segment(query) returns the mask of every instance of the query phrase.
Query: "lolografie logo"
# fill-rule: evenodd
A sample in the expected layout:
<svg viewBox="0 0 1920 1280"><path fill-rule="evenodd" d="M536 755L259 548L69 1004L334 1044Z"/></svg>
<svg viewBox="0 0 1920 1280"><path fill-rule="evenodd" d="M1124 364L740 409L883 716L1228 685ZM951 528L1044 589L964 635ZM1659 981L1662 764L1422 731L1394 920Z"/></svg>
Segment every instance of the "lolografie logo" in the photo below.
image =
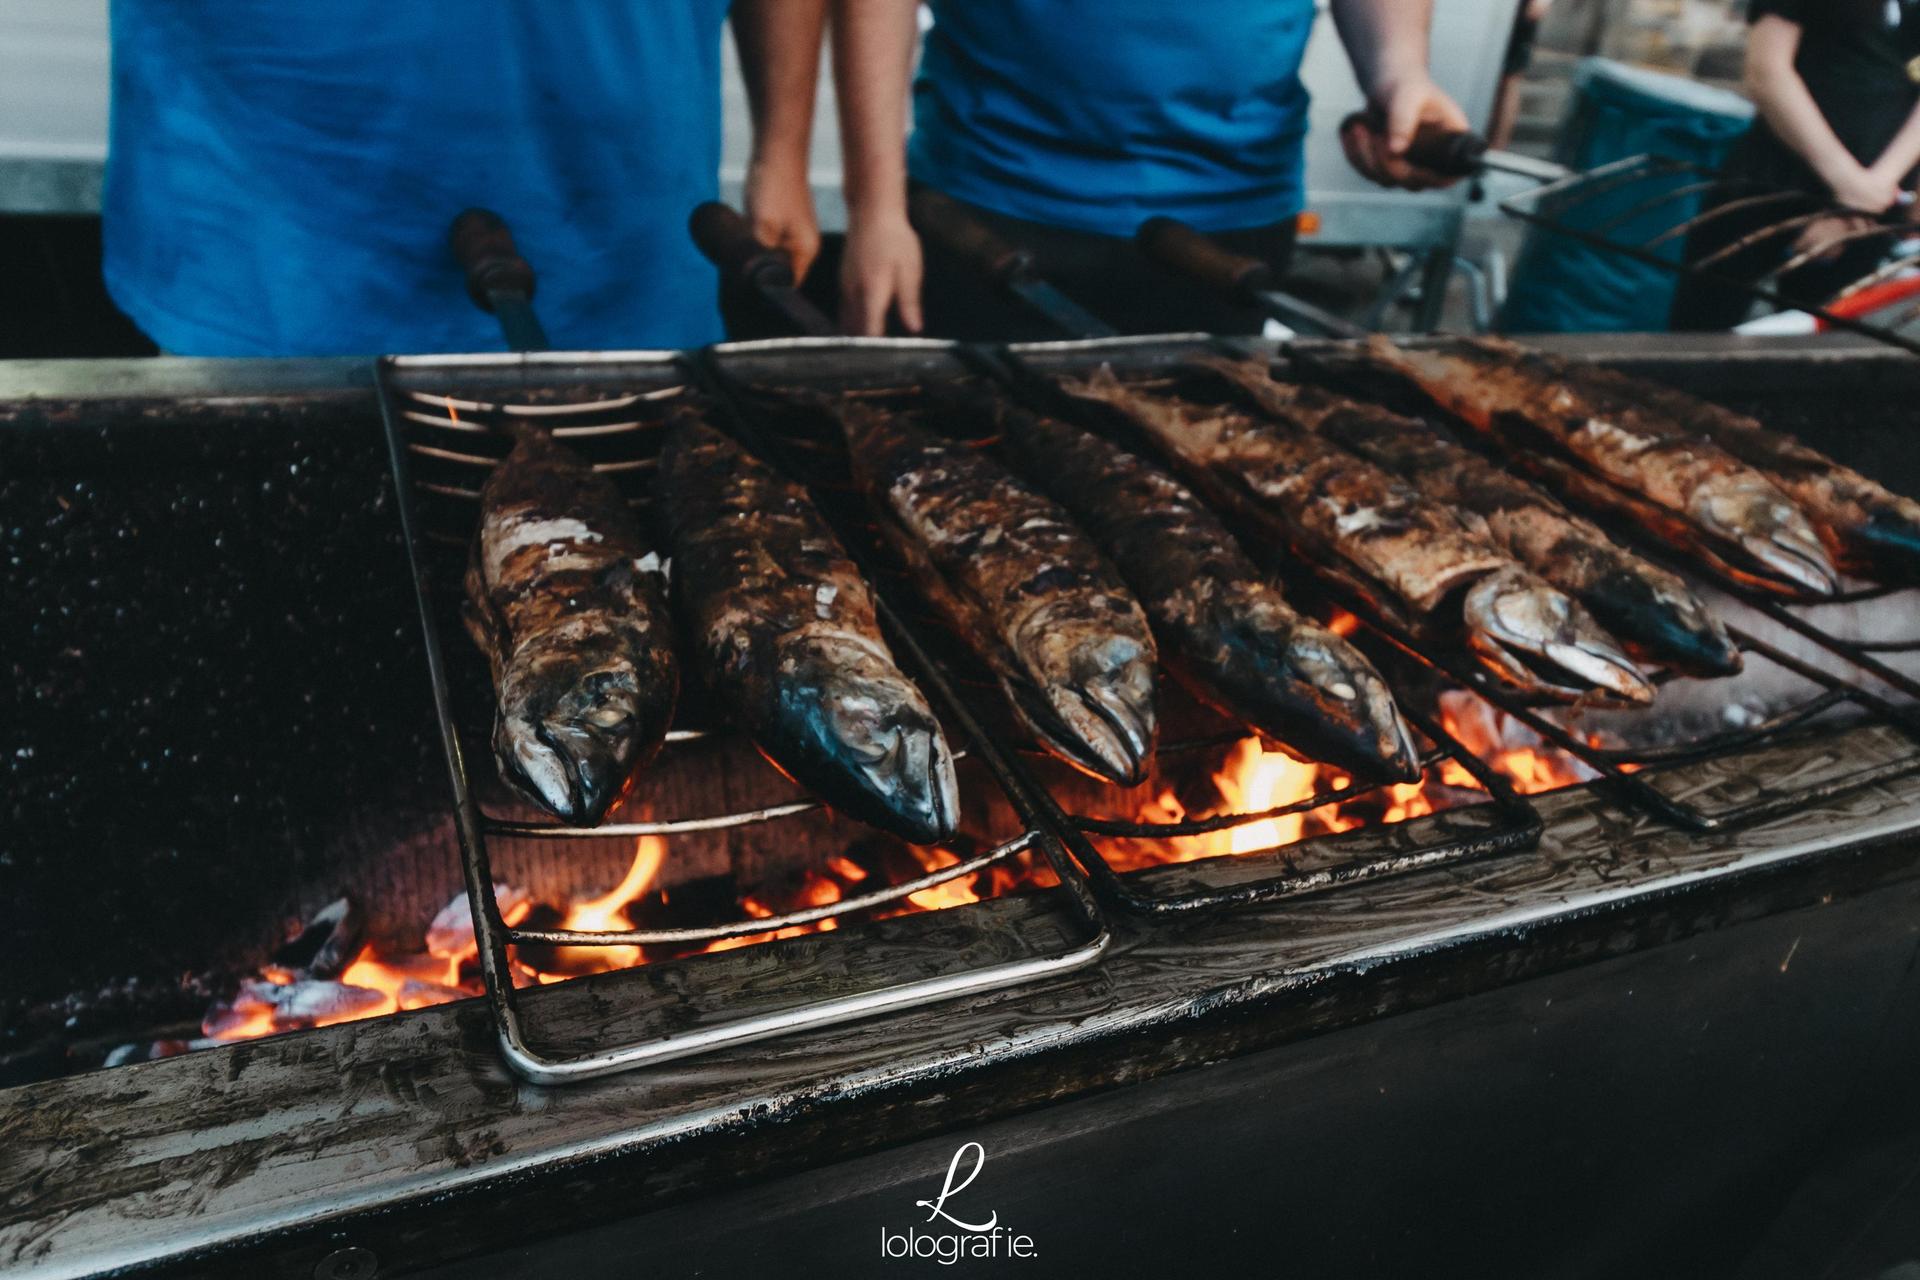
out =
<svg viewBox="0 0 1920 1280"><path fill-rule="evenodd" d="M973 1184L986 1163L986 1154L981 1143L972 1140L959 1146L951 1160L937 1197L915 1201L916 1208L927 1211L926 1224L941 1221L953 1230L923 1231L918 1223L901 1233L881 1227L881 1255L886 1259L931 1258L944 1265L952 1265L962 1259L1033 1258L1038 1256L1032 1238L1000 1225L997 1209L977 1221L979 1210L950 1207L948 1201Z"/></svg>

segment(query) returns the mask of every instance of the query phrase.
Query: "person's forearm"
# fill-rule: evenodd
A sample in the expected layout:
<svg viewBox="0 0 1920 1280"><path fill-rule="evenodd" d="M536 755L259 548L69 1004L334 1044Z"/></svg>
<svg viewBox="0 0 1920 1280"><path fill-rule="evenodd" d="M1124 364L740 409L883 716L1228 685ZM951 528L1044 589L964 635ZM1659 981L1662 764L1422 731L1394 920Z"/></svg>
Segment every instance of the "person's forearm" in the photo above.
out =
<svg viewBox="0 0 1920 1280"><path fill-rule="evenodd" d="M1750 87L1756 108L1773 134L1786 146L1806 161L1817 175L1830 186L1838 185L1848 166L1858 166L1859 162L1836 135L1798 74L1791 72Z"/></svg>
<svg viewBox="0 0 1920 1280"><path fill-rule="evenodd" d="M1916 104L1899 131L1871 166L1893 181L1904 185L1906 177L1920 162L1920 104Z"/></svg>
<svg viewBox="0 0 1920 1280"><path fill-rule="evenodd" d="M1802 158L1831 189L1847 184L1863 167L1835 134L1795 66L1802 35L1800 25L1770 14L1755 22L1749 33L1743 73L1743 86L1765 124L1778 140Z"/></svg>
<svg viewBox="0 0 1920 1280"><path fill-rule="evenodd" d="M819 66L828 0L735 0L731 18L751 114L753 159L757 163L772 163L804 172L809 158Z"/></svg>
<svg viewBox="0 0 1920 1280"><path fill-rule="evenodd" d="M1360 87L1370 100L1378 100L1390 86L1428 75L1432 0L1332 0L1331 9L1337 30L1346 49Z"/></svg>
<svg viewBox="0 0 1920 1280"><path fill-rule="evenodd" d="M904 217L906 192L905 149L908 92L913 51L917 37L917 5L914 0L834 0L832 39L836 91L842 137L845 191L850 221L879 215Z"/></svg>

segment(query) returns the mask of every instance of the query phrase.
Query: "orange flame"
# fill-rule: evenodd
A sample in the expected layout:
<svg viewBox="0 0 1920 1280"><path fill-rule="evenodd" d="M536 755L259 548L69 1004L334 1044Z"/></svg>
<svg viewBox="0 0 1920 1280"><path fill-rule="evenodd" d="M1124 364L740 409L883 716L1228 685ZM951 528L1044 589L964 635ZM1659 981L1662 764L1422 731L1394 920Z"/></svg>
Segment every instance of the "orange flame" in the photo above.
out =
<svg viewBox="0 0 1920 1280"><path fill-rule="evenodd" d="M1267 748L1257 736L1235 742L1210 779L1216 795L1203 814L1258 814L1326 793L1332 797L1316 808L1188 837L1103 841L1103 851L1117 871L1278 848L1316 835L1419 817L1461 802L1460 793L1479 789L1471 774L1449 759L1418 782L1355 792L1347 774ZM205 1031L212 1040L236 1040L419 1008L480 994L473 941L455 929L436 953L387 958L366 947L319 999L288 1013L285 993L302 989L297 974L269 965L235 999L210 1011ZM1452 734L1525 795L1586 780L1592 772L1482 701L1463 693L1442 696L1441 718ZM969 875L914 892L902 902L871 912L874 917L944 909L1006 892L1055 884L1051 869L1029 851ZM561 915L561 927L589 933L635 929L630 907L654 888L668 853L665 839L643 835L622 880L605 894L570 904ZM773 894L775 901L745 894L739 906L747 917L763 919L841 902L880 865L860 862L849 849ZM522 946L512 959L516 983L551 983L577 975L642 965L652 958L637 946L539 948L534 968ZM701 950L720 951L839 927L841 916L715 941ZM1184 821L1190 813L1171 786L1136 802L1136 821L1159 824ZM902 847L924 873L954 867L963 855L945 847ZM508 925L523 923L534 904L522 894L500 903ZM1335 617L1335 630L1351 630L1352 619Z"/></svg>

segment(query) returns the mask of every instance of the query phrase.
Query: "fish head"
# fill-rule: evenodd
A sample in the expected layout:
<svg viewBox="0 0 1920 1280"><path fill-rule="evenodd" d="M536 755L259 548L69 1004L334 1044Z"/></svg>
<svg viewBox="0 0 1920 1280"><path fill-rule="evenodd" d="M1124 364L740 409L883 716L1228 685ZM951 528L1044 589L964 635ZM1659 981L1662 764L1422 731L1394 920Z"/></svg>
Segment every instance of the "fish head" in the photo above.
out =
<svg viewBox="0 0 1920 1280"><path fill-rule="evenodd" d="M1689 501L1689 515L1738 553L1730 565L1737 571L1769 585L1815 595L1831 595L1838 589L1839 575L1805 512L1758 473L1738 472L1716 477L1698 486Z"/></svg>
<svg viewBox="0 0 1920 1280"><path fill-rule="evenodd" d="M1862 545L1874 578L1887 583L1908 584L1920 580L1920 507L1903 499L1870 507L1864 520L1851 529L1856 541Z"/></svg>
<svg viewBox="0 0 1920 1280"><path fill-rule="evenodd" d="M1030 728L1055 752L1084 771L1125 787L1144 782L1153 754L1157 725L1155 705L1157 658L1150 641L1121 630L1096 627L1051 638L1058 646L1050 656L1054 660L1038 665L1055 674L1037 689L1015 688L1014 701Z"/></svg>
<svg viewBox="0 0 1920 1280"><path fill-rule="evenodd" d="M1646 705L1653 701L1656 690L1614 640L1570 598L1535 575L1513 566L1491 573L1468 589L1462 607L1469 645L1482 662L1508 682L1528 692L1571 699L1596 696L1625 704Z"/></svg>
<svg viewBox="0 0 1920 1280"><path fill-rule="evenodd" d="M1684 582L1647 569L1621 567L1605 573L1580 596L1601 625L1624 640L1634 656L1688 675L1727 676L1742 670L1742 656L1718 618Z"/></svg>
<svg viewBox="0 0 1920 1280"><path fill-rule="evenodd" d="M761 744L780 767L834 808L916 844L932 844L952 836L958 821L958 788L952 755L940 725L919 689L899 671L885 651L857 637L808 637L786 646L775 685L776 712Z"/></svg>
<svg viewBox="0 0 1920 1280"><path fill-rule="evenodd" d="M1282 652L1283 669L1274 672L1268 688L1276 688L1289 679L1304 690L1313 714L1295 734L1310 756L1368 778L1407 783L1420 778L1419 752L1385 681L1359 652L1331 631L1315 626L1295 626Z"/></svg>
<svg viewBox="0 0 1920 1280"><path fill-rule="evenodd" d="M1197 612L1201 627L1188 643L1167 645L1168 666L1201 698L1298 756L1329 764L1369 780L1412 782L1420 776L1418 750L1386 684L1366 657L1336 633L1308 621L1285 604L1283 596L1261 583L1215 593ZM1205 662L1194 662L1190 654L1207 654Z"/></svg>
<svg viewBox="0 0 1920 1280"><path fill-rule="evenodd" d="M596 825L625 793L637 771L665 733L664 710L673 700L652 695L630 658L585 645L577 651L553 653L509 673L494 737L495 754L505 775L562 820L575 825Z"/></svg>

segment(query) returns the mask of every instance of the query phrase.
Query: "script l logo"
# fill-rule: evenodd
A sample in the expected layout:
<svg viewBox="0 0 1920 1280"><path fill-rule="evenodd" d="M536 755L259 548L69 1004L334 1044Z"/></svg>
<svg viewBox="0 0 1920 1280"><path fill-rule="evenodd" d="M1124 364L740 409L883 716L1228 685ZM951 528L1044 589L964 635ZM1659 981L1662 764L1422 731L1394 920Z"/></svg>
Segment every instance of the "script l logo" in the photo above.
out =
<svg viewBox="0 0 1920 1280"><path fill-rule="evenodd" d="M945 1212L943 1207L949 1197L963 1190L975 1180L984 1166L985 1155L983 1146L978 1142L967 1142L957 1149L950 1163L942 1189L936 1200L916 1200L916 1206L929 1209L929 1223L937 1216L967 1231L986 1232L994 1230L997 1225L997 1210L983 1223L966 1222ZM974 1154L974 1163L962 1182L954 1182L960 1171L962 1159L971 1150Z"/></svg>

